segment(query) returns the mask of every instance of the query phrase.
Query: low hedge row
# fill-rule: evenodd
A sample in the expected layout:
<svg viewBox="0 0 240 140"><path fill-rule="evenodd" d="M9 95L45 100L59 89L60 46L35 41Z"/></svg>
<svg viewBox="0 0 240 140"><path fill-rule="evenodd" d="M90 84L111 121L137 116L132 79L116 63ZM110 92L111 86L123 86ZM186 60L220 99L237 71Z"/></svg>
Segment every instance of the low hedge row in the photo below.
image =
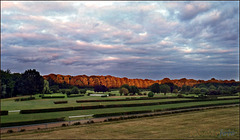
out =
<svg viewBox="0 0 240 140"><path fill-rule="evenodd" d="M42 96L42 99L53 98L65 98L65 96L63 94L62 96L60 95L58 96Z"/></svg>
<svg viewBox="0 0 240 140"><path fill-rule="evenodd" d="M61 104L68 103L68 101L54 101L54 104Z"/></svg>
<svg viewBox="0 0 240 140"><path fill-rule="evenodd" d="M117 116L126 115L137 114L146 113L150 113L153 111L151 110L144 110L140 111L133 111L123 112L109 113L98 114L94 114L93 117L97 118L102 117Z"/></svg>
<svg viewBox="0 0 240 140"><path fill-rule="evenodd" d="M0 111L0 116L7 115L8 115L8 111Z"/></svg>
<svg viewBox="0 0 240 140"><path fill-rule="evenodd" d="M91 109L108 108L112 108L125 107L129 107L146 106L158 105L167 104L181 103L194 102L208 101L225 100L231 100L231 99L228 98L224 99L210 99L188 100L174 101L160 102L148 103L144 103L126 104L121 104L103 105L85 106L70 107L58 108L39 109L25 110L21 110L20 113L23 114L38 113L53 112L64 111L81 110Z"/></svg>
<svg viewBox="0 0 240 140"><path fill-rule="evenodd" d="M141 97L139 98L133 97L129 98L123 99L116 99L102 100L76 100L77 103L90 102L102 102L117 101L122 101L137 100L148 100L163 99L170 99L179 98L177 97L151 97L153 98L149 97Z"/></svg>
<svg viewBox="0 0 240 140"><path fill-rule="evenodd" d="M80 97L85 95L83 94L71 94L66 97Z"/></svg>
<svg viewBox="0 0 240 140"><path fill-rule="evenodd" d="M34 100L36 98L34 97L30 97L26 98L20 98L14 100L16 101L21 101Z"/></svg>
<svg viewBox="0 0 240 140"><path fill-rule="evenodd" d="M192 106L182 107L171 108L163 109L149 110L137 111L121 112L111 113L95 114L93 116L94 118L105 117L115 116L128 115L135 114L150 113L154 112L167 111L182 109L187 109L192 108L197 110L197 108L202 107L207 107L214 106L223 105L236 104L237 102L235 103L221 103L215 104L199 105ZM179 110L181 111L177 111L180 112L185 112L188 110Z"/></svg>
<svg viewBox="0 0 240 140"><path fill-rule="evenodd" d="M1 123L1 127L6 127L17 126L26 125L35 124L44 123L55 122L64 121L64 117L60 118L49 119L37 120L31 121L17 122L3 123Z"/></svg>

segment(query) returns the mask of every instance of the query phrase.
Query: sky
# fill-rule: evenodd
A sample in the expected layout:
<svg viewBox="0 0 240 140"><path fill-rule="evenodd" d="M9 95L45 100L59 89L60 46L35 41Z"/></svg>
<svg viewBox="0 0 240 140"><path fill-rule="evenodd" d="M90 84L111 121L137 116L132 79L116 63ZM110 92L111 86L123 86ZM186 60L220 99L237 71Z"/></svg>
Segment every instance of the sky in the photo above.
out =
<svg viewBox="0 0 240 140"><path fill-rule="evenodd" d="M23 73L26 69L36 69L42 75L46 75L52 73L66 75L109 75L121 77L159 80L167 77L171 79L179 79L183 78L207 80L213 78L220 80L239 80L239 2L216 2L204 1L200 2L192 1L188 2L180 1L171 2L157 1L144 2L130 1L106 1L102 2L94 1L80 2L76 1L72 2L62 1L58 2L54 1L43 2L39 1L31 2L25 2L1 1L1 69L5 70L9 69L13 72Z"/></svg>

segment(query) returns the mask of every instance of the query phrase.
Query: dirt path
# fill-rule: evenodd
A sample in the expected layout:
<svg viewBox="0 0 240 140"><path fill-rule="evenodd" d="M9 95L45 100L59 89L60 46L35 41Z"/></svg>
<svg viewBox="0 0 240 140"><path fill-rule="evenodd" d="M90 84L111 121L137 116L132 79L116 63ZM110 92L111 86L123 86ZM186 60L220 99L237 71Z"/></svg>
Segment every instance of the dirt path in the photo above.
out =
<svg viewBox="0 0 240 140"><path fill-rule="evenodd" d="M124 119L135 116L137 117L150 116L168 114L184 112L201 110L210 109L221 108L230 107L239 106L239 104L233 104L231 105L223 105L207 107L192 108L186 109L181 109L168 111L164 111L149 113L145 113L134 115L126 115L110 117L95 118L78 120L70 121L66 121L50 123L37 124L31 125L15 126L11 127L7 127L1 128L1 133L7 133L8 130L12 130L15 132L23 130L35 130L51 128L56 127L61 127L63 124L68 125L73 125L74 123L79 122L82 124L92 123L90 122L93 121L94 123L99 122L107 121L121 118Z"/></svg>

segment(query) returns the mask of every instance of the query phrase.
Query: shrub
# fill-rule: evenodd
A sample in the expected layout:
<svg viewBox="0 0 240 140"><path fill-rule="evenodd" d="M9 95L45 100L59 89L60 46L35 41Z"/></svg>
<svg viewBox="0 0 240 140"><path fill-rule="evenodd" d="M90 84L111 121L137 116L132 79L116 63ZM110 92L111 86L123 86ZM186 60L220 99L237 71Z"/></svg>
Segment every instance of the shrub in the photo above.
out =
<svg viewBox="0 0 240 140"><path fill-rule="evenodd" d="M21 129L20 132L22 132L27 131L25 129Z"/></svg>
<svg viewBox="0 0 240 140"><path fill-rule="evenodd" d="M60 95L58 96L43 96L42 99L53 98L65 98L65 96L64 95Z"/></svg>
<svg viewBox="0 0 240 140"><path fill-rule="evenodd" d="M4 115L8 115L8 111L0 111L0 116Z"/></svg>
<svg viewBox="0 0 240 140"><path fill-rule="evenodd" d="M8 133L13 133L13 129L12 131L11 129L6 132Z"/></svg>
<svg viewBox="0 0 240 140"><path fill-rule="evenodd" d="M34 97L30 97L26 98L23 98L15 99L15 101L21 101L34 100L36 98Z"/></svg>
<svg viewBox="0 0 240 140"><path fill-rule="evenodd" d="M84 94L88 91L85 89L81 89L79 90L81 94Z"/></svg>
<svg viewBox="0 0 240 140"><path fill-rule="evenodd" d="M71 94L66 97L80 97L85 95L79 94Z"/></svg>
<svg viewBox="0 0 240 140"><path fill-rule="evenodd" d="M80 122L76 122L72 125L81 125L81 123Z"/></svg>
<svg viewBox="0 0 240 140"><path fill-rule="evenodd" d="M144 93L142 94L147 95L147 93Z"/></svg>
<svg viewBox="0 0 240 140"><path fill-rule="evenodd" d="M181 94L178 94L177 96L178 98L182 98L185 97Z"/></svg>
<svg viewBox="0 0 240 140"><path fill-rule="evenodd" d="M153 92L149 92L148 95L148 97L153 97L154 95L154 93Z"/></svg>
<svg viewBox="0 0 240 140"><path fill-rule="evenodd" d="M59 91L63 94L66 94L66 90L62 89Z"/></svg>
<svg viewBox="0 0 240 140"><path fill-rule="evenodd" d="M144 95L142 93L138 93L138 95Z"/></svg>
<svg viewBox="0 0 240 140"><path fill-rule="evenodd" d="M66 124L62 124L62 127L66 127Z"/></svg>
<svg viewBox="0 0 240 140"><path fill-rule="evenodd" d="M100 97L107 97L107 95L103 95Z"/></svg>
<svg viewBox="0 0 240 140"><path fill-rule="evenodd" d="M109 93L109 96L116 96L116 94Z"/></svg>
<svg viewBox="0 0 240 140"><path fill-rule="evenodd" d="M79 94L79 91L77 87L73 87L71 91L71 94Z"/></svg>
<svg viewBox="0 0 240 140"><path fill-rule="evenodd" d="M68 101L54 101L54 104L61 104L68 103Z"/></svg>

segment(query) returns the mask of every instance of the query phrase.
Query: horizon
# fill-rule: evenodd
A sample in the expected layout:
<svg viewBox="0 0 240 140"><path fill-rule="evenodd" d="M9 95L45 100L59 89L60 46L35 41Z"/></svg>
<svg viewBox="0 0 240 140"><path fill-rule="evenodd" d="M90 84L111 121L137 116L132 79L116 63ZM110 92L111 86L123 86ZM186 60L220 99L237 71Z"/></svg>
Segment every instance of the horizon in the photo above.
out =
<svg viewBox="0 0 240 140"><path fill-rule="evenodd" d="M121 78L126 77L130 79L145 79L158 80L166 78L173 79L180 79L184 78L189 79L209 80L212 78L219 80L232 80L239 81L239 1L223 2L195 2L197 1L180 2L150 1L146 2L128 1L130 2L118 1L113 2L109 1L67 2L42 1L32 2L21 2L1 1L1 39L1 69L5 70L9 69L14 73L22 73L28 69L36 69L41 75L56 74L76 76L81 75L93 76L108 75Z"/></svg>

